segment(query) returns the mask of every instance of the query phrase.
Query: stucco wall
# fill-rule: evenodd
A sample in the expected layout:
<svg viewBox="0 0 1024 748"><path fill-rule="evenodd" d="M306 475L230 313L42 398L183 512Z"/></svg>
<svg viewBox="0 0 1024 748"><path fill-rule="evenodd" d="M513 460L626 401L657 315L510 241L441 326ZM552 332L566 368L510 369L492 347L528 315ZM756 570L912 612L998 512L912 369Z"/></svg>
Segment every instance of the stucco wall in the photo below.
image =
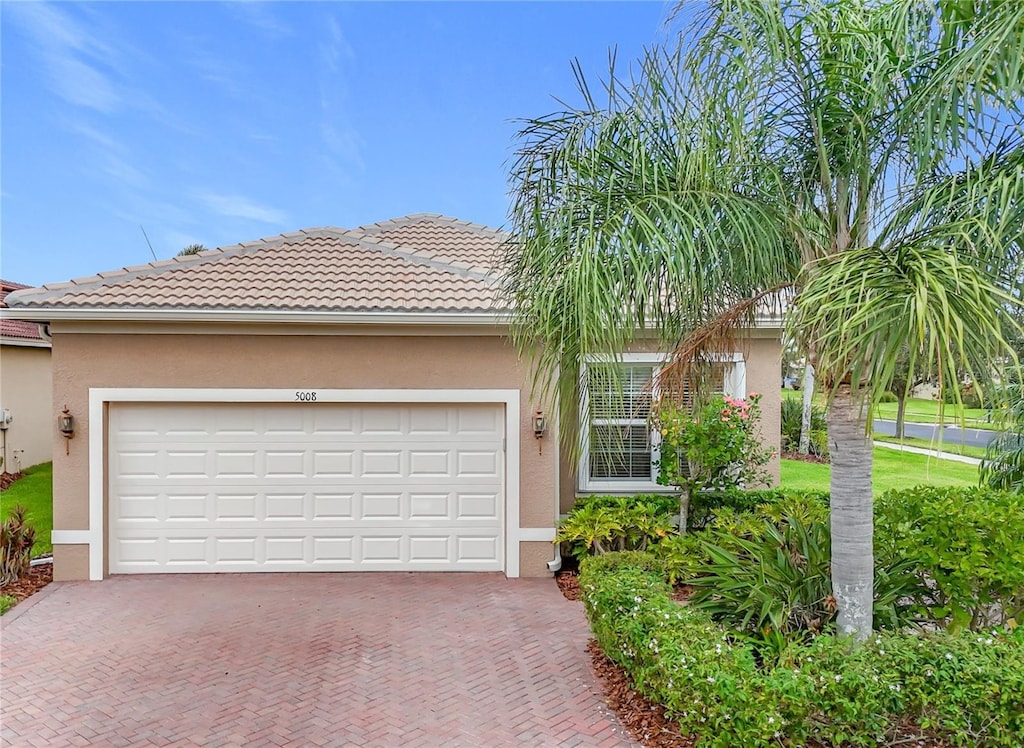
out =
<svg viewBox="0 0 1024 748"><path fill-rule="evenodd" d="M61 331L55 331L53 347L54 398L68 405L76 418L76 433L66 457L62 438L54 436L54 529L88 530L88 391L92 387L354 389L521 389L520 527L551 528L555 519L555 449L538 450L531 425L535 408L514 350L502 338L482 336L346 336L322 335L177 334L77 333L71 324ZM82 553L56 553L56 573L60 579L88 578L88 566ZM535 548L521 557L521 575L538 576L548 572Z"/></svg>
<svg viewBox="0 0 1024 748"><path fill-rule="evenodd" d="M56 413L52 406L53 399L51 367L51 353L49 348L2 345L0 349L0 407L10 410L13 420L5 435L5 458L2 469L12 472L51 460L52 438L56 428Z"/></svg>
<svg viewBox="0 0 1024 748"><path fill-rule="evenodd" d="M738 349L744 357L746 373L746 394L756 392L762 395L761 406L762 410L761 427L762 436L766 444L776 452L767 467L773 485L778 485L780 468L779 455L781 439L781 343L777 337L765 337L766 332L758 332L759 336L742 342ZM565 460L561 467L559 498L560 512L565 513L570 510L579 492L575 465ZM657 350L653 345L637 346L636 350L652 351Z"/></svg>

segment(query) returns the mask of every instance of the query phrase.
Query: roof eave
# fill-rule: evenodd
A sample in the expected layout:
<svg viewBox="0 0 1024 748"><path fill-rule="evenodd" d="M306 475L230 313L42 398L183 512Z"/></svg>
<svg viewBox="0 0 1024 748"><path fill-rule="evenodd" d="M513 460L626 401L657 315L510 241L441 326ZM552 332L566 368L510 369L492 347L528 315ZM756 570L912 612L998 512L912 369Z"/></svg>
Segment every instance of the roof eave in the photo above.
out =
<svg viewBox="0 0 1024 748"><path fill-rule="evenodd" d="M30 308L11 307L2 311L5 318L45 323L53 321L184 322L204 322L265 323L269 322L327 324L435 325L475 326L507 324L509 314L499 311L352 311L191 309L36 307Z"/></svg>
<svg viewBox="0 0 1024 748"><path fill-rule="evenodd" d="M48 349L52 347L51 341L40 339L22 338L6 336L0 336L0 345L7 346L33 348L44 348Z"/></svg>

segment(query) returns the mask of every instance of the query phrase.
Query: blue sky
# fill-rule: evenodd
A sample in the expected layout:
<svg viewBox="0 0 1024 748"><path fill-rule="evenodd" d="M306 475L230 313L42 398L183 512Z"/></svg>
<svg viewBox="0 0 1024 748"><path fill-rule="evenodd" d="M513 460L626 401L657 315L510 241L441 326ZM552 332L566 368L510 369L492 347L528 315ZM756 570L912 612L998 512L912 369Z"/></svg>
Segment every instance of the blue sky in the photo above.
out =
<svg viewBox="0 0 1024 748"><path fill-rule="evenodd" d="M53 3L4 2L0 7L2 70L0 81L0 276L30 284L58 281L152 260L140 228L142 224L161 260L194 241L215 247L314 226L354 226L414 212L437 212L497 227L505 223L508 204L507 168L518 118L544 115L558 108L554 96L577 102L570 61L577 57L593 79L607 69L609 48L617 45L620 65L666 34L662 24L670 6L660 2L261 3L149 2Z"/></svg>

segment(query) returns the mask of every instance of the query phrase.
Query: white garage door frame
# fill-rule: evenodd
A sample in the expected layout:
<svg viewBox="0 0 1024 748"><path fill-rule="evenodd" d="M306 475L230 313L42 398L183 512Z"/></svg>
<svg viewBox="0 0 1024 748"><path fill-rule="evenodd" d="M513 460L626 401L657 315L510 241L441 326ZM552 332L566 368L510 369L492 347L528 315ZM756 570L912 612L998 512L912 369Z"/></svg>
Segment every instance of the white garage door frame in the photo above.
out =
<svg viewBox="0 0 1024 748"><path fill-rule="evenodd" d="M417 404L492 404L504 406L505 420L504 430L505 450L504 571L509 578L519 576L519 541L554 539L554 528L521 528L519 524L520 494L520 394L518 390L495 389L446 390L320 389L143 388L89 388L89 530L72 530L54 531L54 544L86 544L89 549L89 580L102 580L105 554L105 528L104 503L108 446L106 439L107 405L113 403L280 403Z"/></svg>

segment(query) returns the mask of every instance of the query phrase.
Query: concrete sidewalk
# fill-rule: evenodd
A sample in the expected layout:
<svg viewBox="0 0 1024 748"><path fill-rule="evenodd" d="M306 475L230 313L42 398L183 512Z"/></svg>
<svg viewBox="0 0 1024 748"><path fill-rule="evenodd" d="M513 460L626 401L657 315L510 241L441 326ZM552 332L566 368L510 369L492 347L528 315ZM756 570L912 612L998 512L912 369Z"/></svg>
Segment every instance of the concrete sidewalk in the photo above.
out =
<svg viewBox="0 0 1024 748"><path fill-rule="evenodd" d="M874 447L881 447L916 454L932 456L941 459L955 461L975 465L980 465L981 461L980 459L954 454L942 451L921 448L878 441L873 442Z"/></svg>

